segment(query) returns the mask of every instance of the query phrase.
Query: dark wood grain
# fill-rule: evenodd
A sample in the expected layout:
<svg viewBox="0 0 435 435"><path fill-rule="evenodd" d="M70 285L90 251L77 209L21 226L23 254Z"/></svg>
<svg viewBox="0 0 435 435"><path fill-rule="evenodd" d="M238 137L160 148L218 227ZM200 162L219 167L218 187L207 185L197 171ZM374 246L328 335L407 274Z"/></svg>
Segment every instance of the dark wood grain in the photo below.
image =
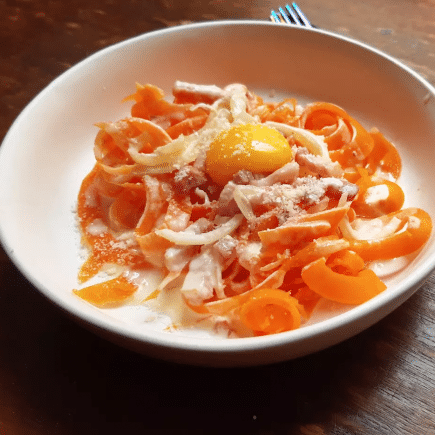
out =
<svg viewBox="0 0 435 435"><path fill-rule="evenodd" d="M0 248L0 435L95 434L173 434L232 433L330 435L359 434L435 434L435 275L408 301L382 321L352 339L324 351L297 360L269 366L232 369L213 369L174 365L137 355L103 340L77 325L29 284ZM4 136L14 119L29 101L53 79L72 65L101 48L141 33L186 22L218 19L247 18L267 19L270 8L278 5L277 1L208 1L144 0L68 1L17 0L0 2L0 138ZM434 0L414 1L383 1L307 0L300 3L306 13L317 26L364 41L402 60L435 84L435 4Z"/></svg>

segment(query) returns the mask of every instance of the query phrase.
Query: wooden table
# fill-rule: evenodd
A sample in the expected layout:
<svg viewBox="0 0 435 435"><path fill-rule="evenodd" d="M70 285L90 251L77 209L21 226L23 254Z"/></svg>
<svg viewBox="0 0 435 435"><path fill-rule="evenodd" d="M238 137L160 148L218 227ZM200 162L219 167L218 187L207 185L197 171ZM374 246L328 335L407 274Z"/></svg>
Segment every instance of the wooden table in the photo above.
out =
<svg viewBox="0 0 435 435"><path fill-rule="evenodd" d="M150 359L127 351L103 340L77 325L45 299L20 274L4 253L0 250L0 435L101 434L231 433L248 434L421 434L435 434L435 275L409 300L385 319L358 336L327 350L294 361L258 368L214 369L180 366ZM206 20L248 18L267 19L271 7L278 7L278 1L172 0L72 0L63 2L59 0L7 0L0 3L0 136L4 135L14 119L29 101L55 77L88 55L104 47L141 33L182 23ZM370 0L350 2L345 0L300 0L304 11L316 26L364 41L402 60L435 85L435 4L433 0Z"/></svg>

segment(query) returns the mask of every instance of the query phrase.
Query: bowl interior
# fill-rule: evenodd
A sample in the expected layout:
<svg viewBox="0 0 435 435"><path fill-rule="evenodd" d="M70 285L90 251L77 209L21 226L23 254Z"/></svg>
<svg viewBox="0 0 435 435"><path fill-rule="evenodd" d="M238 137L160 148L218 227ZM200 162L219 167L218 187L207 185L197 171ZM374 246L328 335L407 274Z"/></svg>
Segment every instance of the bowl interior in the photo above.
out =
<svg viewBox="0 0 435 435"><path fill-rule="evenodd" d="M183 361L192 362L199 351L204 353L203 363L216 362L216 354L223 355L224 365L276 361L312 352L344 339L368 326L388 313L415 291L432 269L435 257L435 242L433 237L421 252L412 258L406 270L387 277L388 288L386 292L363 306L348 310L332 306L310 326L274 337L233 340L205 339L200 336L162 333L160 321L148 322L151 314L136 306L123 310L99 310L78 300L71 291L77 284L77 271L83 259L74 211L78 189L83 178L93 165L93 142L97 129L93 124L100 121L114 121L129 114L130 104L120 102L124 97L134 92L135 82L156 84L169 94L175 80L224 86L236 82L243 83L267 99L295 97L302 103L322 100L340 105L369 128L376 125L398 147L403 161L403 171L400 181L407 199L406 205L420 207L435 217L435 205L430 199L435 187L432 165L435 155L435 97L433 88L409 69L385 55L358 43L319 30L301 29L261 22L217 22L178 27L143 35L103 50L70 69L35 98L17 119L0 148L0 233L5 249L21 270L43 294L70 313L114 339L137 350L166 356L168 347Z"/></svg>

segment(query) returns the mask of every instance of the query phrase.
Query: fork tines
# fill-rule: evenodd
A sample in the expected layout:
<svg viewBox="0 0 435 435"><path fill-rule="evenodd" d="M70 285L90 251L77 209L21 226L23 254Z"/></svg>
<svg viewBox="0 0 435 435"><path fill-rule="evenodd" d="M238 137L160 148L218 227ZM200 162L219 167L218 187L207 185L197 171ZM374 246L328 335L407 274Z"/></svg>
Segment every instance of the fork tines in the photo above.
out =
<svg viewBox="0 0 435 435"><path fill-rule="evenodd" d="M294 1L291 5L287 4L284 8L279 6L279 14L272 9L270 19L277 23L284 23L304 27L313 27L310 22L297 4Z"/></svg>

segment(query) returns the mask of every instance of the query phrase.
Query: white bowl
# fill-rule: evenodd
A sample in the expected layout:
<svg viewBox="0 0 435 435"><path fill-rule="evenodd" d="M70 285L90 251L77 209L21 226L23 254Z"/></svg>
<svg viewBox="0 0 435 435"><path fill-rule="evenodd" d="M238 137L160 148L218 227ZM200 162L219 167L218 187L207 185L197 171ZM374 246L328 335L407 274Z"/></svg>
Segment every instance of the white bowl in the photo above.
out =
<svg viewBox="0 0 435 435"><path fill-rule="evenodd" d="M25 276L50 300L89 328L121 345L142 353L179 362L219 366L253 365L287 360L314 352L337 343L358 333L387 315L415 292L435 266L435 240L433 236L405 270L387 279L388 289L367 303L344 312L334 308L301 329L271 336L235 339L218 339L181 332L173 333L163 332L160 322L144 322L147 314L139 307L126 310L102 310L92 307L73 295L71 290L77 286L77 272L83 258L80 254L80 237L75 224L74 209L80 182L93 165L93 142L97 129L92 125L99 121L114 121L128 114L131 105L119 103L122 98L134 92L135 82L156 84L169 94L175 79L197 83L224 85L238 81L267 97L273 89L277 95L295 96L302 102L325 100L340 105L368 127L376 126L398 146L404 166L400 182L407 197L407 204L423 208L435 217L433 162L435 158L435 89L411 70L396 60L366 45L323 31L251 21L205 23L176 27L145 34L102 50L73 67L54 81L31 102L13 124L0 149L0 236L6 251Z"/></svg>

